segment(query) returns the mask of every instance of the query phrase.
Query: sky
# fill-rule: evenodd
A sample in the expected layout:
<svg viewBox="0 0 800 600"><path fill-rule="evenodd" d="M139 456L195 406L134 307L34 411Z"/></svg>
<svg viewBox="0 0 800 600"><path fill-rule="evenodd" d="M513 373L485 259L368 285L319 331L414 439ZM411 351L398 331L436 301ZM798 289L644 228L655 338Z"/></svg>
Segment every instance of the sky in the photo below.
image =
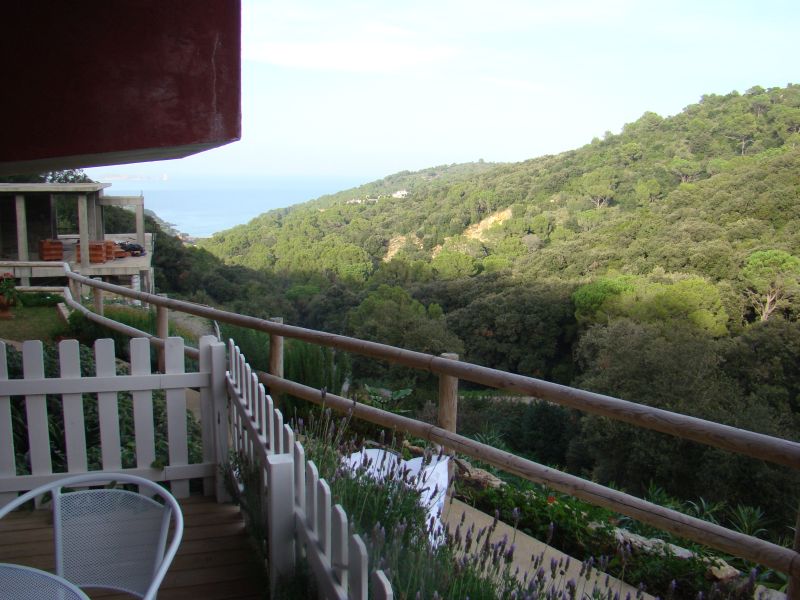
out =
<svg viewBox="0 0 800 600"><path fill-rule="evenodd" d="M188 180L194 178L325 177L367 182L395 172L468 161L518 161L579 147L609 131L616 133L647 111L672 116L707 93L743 92L754 85L773 87L797 81L797 31L800 20L800 4L794 0L659 1L605 0L403 0L381 1L244 0L242 6L242 141L180 160L88 169L89 176L102 181L115 178Z"/></svg>

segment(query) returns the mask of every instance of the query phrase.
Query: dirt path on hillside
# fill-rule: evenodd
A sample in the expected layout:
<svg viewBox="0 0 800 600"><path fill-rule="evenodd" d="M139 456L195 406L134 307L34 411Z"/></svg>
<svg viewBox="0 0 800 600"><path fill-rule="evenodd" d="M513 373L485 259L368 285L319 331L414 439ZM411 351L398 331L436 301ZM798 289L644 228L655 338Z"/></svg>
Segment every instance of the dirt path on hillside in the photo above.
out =
<svg viewBox="0 0 800 600"><path fill-rule="evenodd" d="M189 333L198 339L205 335L215 335L213 324L209 319L176 311L171 311L169 315L170 320L178 327Z"/></svg>

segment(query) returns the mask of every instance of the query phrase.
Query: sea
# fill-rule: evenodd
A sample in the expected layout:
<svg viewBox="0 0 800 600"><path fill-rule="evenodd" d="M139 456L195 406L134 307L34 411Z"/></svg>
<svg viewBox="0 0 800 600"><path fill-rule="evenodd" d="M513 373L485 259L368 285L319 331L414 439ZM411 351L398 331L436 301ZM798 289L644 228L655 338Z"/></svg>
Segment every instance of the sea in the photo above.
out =
<svg viewBox="0 0 800 600"><path fill-rule="evenodd" d="M370 181L368 177L320 176L292 177L288 176L195 178L186 176L166 179L106 180L113 185L105 191L106 195L118 196L129 195L143 195L145 208L152 211L176 230L195 238L209 237L216 233L247 222L259 215L272 209L286 207L357 186Z"/></svg>

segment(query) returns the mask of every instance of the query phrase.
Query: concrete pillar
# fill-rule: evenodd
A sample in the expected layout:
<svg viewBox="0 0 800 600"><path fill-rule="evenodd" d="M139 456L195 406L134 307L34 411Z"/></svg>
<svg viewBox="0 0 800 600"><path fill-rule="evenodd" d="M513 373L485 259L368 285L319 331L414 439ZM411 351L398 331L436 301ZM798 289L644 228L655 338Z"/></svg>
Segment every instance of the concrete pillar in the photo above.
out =
<svg viewBox="0 0 800 600"><path fill-rule="evenodd" d="M145 247L144 213L143 203L135 205L135 217L136 237L137 243L144 247ZM148 251L150 250L146 248Z"/></svg>
<svg viewBox="0 0 800 600"><path fill-rule="evenodd" d="M99 195L96 193L92 195L92 201L94 206L95 216L95 230L94 239L104 241L103 207L100 204L99 199Z"/></svg>
<svg viewBox="0 0 800 600"><path fill-rule="evenodd" d="M85 196L87 201L88 230L89 240L91 241L97 239L96 216L96 203L94 194L89 194Z"/></svg>
<svg viewBox="0 0 800 600"><path fill-rule="evenodd" d="M79 242L81 250L81 261L80 265L85 274L88 269L90 264L89 257L89 223L87 199L86 194L78 194L78 214L79 236Z"/></svg>
<svg viewBox="0 0 800 600"><path fill-rule="evenodd" d="M16 209L17 245L18 261L29 261L28 238L25 198L22 194L15 195ZM30 277L21 277L21 285L30 285Z"/></svg>

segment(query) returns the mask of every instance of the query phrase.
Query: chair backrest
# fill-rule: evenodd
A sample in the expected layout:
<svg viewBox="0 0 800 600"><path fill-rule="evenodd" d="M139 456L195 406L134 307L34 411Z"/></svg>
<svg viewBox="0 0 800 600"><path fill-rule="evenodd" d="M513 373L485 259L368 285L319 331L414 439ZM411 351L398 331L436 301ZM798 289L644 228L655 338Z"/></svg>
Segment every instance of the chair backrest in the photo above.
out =
<svg viewBox="0 0 800 600"><path fill-rule="evenodd" d="M46 492L52 492L53 501L56 573L80 587L96 587L123 591L148 600L154 597L179 546L183 531L183 520L180 507L174 497L161 486L137 476L114 473L93 473L67 477L28 492L0 510L0 518L21 504ZM124 484L136 484L144 494L120 489L86 489L63 493L63 488L82 487L112 482ZM171 540L167 548L167 541L171 521L173 525Z"/></svg>

